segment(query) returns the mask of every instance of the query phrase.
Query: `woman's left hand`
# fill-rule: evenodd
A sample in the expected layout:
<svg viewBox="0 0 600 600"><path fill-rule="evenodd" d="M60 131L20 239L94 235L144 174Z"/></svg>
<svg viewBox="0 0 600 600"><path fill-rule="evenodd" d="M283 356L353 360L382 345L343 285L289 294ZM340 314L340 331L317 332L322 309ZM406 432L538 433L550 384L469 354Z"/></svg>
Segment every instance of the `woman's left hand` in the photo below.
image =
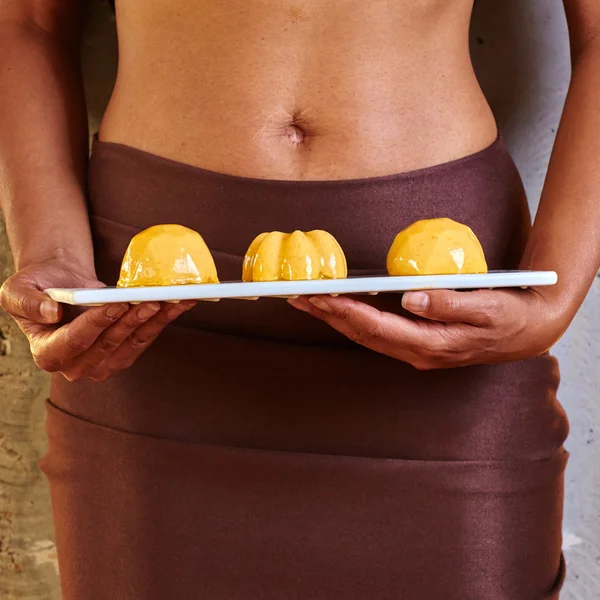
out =
<svg viewBox="0 0 600 600"><path fill-rule="evenodd" d="M464 292L441 290L404 293L402 300L402 308L422 318L415 320L395 314L381 311L369 305L347 297L319 296L289 300L291 305L322 320L355 342L378 352L408 363L420 370L495 363L534 357L543 354L559 339L568 325L560 312L535 287L524 290L483 290Z"/></svg>

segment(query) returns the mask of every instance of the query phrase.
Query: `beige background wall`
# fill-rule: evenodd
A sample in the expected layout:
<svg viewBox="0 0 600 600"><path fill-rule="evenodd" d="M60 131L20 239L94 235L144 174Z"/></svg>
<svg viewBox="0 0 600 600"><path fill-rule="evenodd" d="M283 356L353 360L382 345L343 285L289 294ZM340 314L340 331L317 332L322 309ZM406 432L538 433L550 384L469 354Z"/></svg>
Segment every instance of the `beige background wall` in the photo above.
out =
<svg viewBox="0 0 600 600"><path fill-rule="evenodd" d="M533 209L537 203L569 76L567 37L561 1L525 2L518 0L477 0L472 31L473 56L479 76L507 141L521 170ZM0 315L0 600L55 600L59 598L56 558L54 550L47 487L36 466L45 446L43 400L47 394L47 377L33 367L26 344L16 328L4 315ZM596 600L600 593L600 444L597 431L600 426L600 368L600 283L597 279L575 322L555 350L560 359L563 379L559 395L570 416L572 431L567 445L572 455L567 473L567 496L565 518L565 551L569 567L569 577L563 597L568 600ZM108 10L99 2L94 2L84 50L91 128L95 129L109 94L116 63L114 24ZM0 227L0 278L7 278L12 268L4 230Z"/></svg>

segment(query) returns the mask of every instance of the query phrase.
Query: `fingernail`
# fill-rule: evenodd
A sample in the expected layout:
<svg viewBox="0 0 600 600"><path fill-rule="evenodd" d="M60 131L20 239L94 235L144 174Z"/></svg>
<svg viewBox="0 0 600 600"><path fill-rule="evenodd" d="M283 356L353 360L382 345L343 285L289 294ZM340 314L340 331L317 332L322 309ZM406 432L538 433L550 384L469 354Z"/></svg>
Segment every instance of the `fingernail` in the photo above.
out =
<svg viewBox="0 0 600 600"><path fill-rule="evenodd" d="M429 295L423 292L412 292L403 294L402 303L403 308L412 312L419 313L426 311L429 306L430 298L429 300Z"/></svg>
<svg viewBox="0 0 600 600"><path fill-rule="evenodd" d="M111 304L106 310L107 317L111 319L115 319L122 315L128 308L122 304Z"/></svg>
<svg viewBox="0 0 600 600"><path fill-rule="evenodd" d="M40 312L42 316L45 320L53 322L57 320L58 314L58 307L56 303L51 300L43 300L40 306Z"/></svg>
<svg viewBox="0 0 600 600"><path fill-rule="evenodd" d="M146 320L153 316L160 309L160 305L152 303L143 305L138 309L137 314L138 319L142 320Z"/></svg>
<svg viewBox="0 0 600 600"><path fill-rule="evenodd" d="M331 307L327 302L320 298L316 297L312 297L308 299L315 307L325 312L329 313L333 312Z"/></svg>

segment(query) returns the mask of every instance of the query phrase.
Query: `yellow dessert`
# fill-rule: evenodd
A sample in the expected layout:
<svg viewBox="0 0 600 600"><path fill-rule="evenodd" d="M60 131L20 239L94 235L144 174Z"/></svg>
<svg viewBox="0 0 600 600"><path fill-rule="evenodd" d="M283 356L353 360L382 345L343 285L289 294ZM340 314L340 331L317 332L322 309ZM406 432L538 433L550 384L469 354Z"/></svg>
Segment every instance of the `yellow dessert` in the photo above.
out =
<svg viewBox="0 0 600 600"><path fill-rule="evenodd" d="M131 287L215 283L219 282L214 261L208 248L200 234L181 225L168 224L153 226L139 233L133 237L128 247L123 260L117 287Z"/></svg>
<svg viewBox="0 0 600 600"><path fill-rule="evenodd" d="M264 233L255 238L248 249L244 259L242 278L244 282L261 281L331 279L345 278L347 274L346 260L342 249L334 237L326 231L316 230L308 232L295 231L289 234L276 231Z"/></svg>
<svg viewBox="0 0 600 600"><path fill-rule="evenodd" d="M487 265L481 244L471 229L467 226L448 218L438 218L438 219L422 220L415 222L397 235L388 253L387 262L388 274L394 276L487 273Z"/></svg>

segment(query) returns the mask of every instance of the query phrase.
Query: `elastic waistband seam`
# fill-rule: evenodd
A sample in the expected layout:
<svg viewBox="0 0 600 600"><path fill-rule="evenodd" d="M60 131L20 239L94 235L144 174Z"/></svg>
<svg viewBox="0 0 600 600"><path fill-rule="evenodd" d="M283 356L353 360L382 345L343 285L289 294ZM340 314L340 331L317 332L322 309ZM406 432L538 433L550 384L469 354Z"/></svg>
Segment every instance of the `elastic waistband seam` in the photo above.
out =
<svg viewBox="0 0 600 600"><path fill-rule="evenodd" d="M347 461L376 461L380 463L389 462L403 462L418 465L438 465L457 466L474 464L485 465L492 467L507 465L519 466L546 465L556 461L567 461L569 457L568 451L562 446L556 449L554 453L548 457L532 459L490 460L449 459L427 460L398 457L372 457L359 455L341 454L334 454L255 447L220 444L205 442L180 440L134 432L92 422L66 411L47 399L46 404L49 409L62 416L73 419L82 426L88 428L97 428L104 433L111 435L121 435L142 440L173 444L179 447L183 446L202 448L209 450L229 452L272 453L280 456L320 458L324 460L332 458Z"/></svg>
<svg viewBox="0 0 600 600"><path fill-rule="evenodd" d="M123 154L136 155L146 160L161 163L165 166L200 175L208 179L218 180L257 186L289 188L309 188L313 187L330 188L352 185L357 186L367 185L388 184L395 181L412 181L423 178L433 177L437 174L484 159L490 154L505 148L504 139L498 130L495 140L487 146L473 153L444 162L406 171L371 177L343 179L308 180L298 180L255 178L215 171L179 161L119 142L103 141L99 139L97 134L94 136L91 155L97 157L99 151L109 150Z"/></svg>

